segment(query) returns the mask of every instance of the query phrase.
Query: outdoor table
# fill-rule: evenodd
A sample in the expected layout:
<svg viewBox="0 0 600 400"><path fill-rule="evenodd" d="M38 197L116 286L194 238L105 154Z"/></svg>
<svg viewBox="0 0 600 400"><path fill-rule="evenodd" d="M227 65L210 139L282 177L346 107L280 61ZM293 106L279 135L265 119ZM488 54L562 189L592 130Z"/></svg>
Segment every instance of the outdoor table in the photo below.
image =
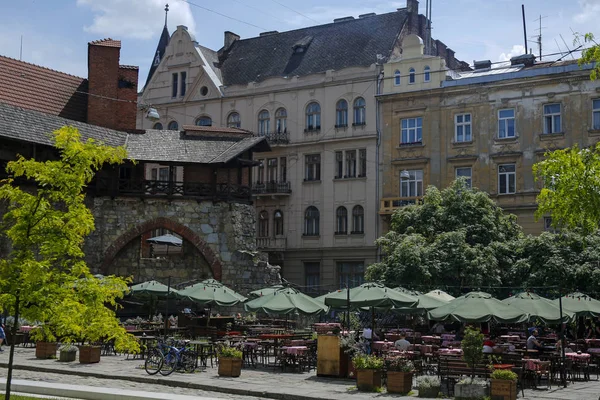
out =
<svg viewBox="0 0 600 400"><path fill-rule="evenodd" d="M389 352L388 355L393 356L399 356L408 358L412 358L415 356L419 355L419 352L413 351L405 351L393 350Z"/></svg>
<svg viewBox="0 0 600 400"><path fill-rule="evenodd" d="M300 339L296 339L298 340L291 340L290 342L291 346L302 346L306 345L306 340Z"/></svg>
<svg viewBox="0 0 600 400"><path fill-rule="evenodd" d="M434 342L441 341L441 337L435 336L422 336L421 338L425 344L425 342Z"/></svg>
<svg viewBox="0 0 600 400"><path fill-rule="evenodd" d="M441 334L441 337L442 341L455 341L456 335L454 334Z"/></svg>
<svg viewBox="0 0 600 400"><path fill-rule="evenodd" d="M279 339L291 339L295 336L293 335L281 334L262 334L258 337L263 340L273 340L274 354L276 357L277 355L279 344Z"/></svg>
<svg viewBox="0 0 600 400"><path fill-rule="evenodd" d="M495 369L502 370L511 370L511 369L516 366L512 364L493 364L493 368Z"/></svg>
<svg viewBox="0 0 600 400"><path fill-rule="evenodd" d="M420 345L418 348L422 354L426 354L433 353L433 345ZM417 345L415 345L415 348L417 348Z"/></svg>
<svg viewBox="0 0 600 400"><path fill-rule="evenodd" d="M511 342L515 341L519 341L520 340L520 336L516 335L501 335L499 338L505 341Z"/></svg>
<svg viewBox="0 0 600 400"><path fill-rule="evenodd" d="M459 347L461 346L461 342L459 341L444 341L441 343L441 347Z"/></svg>
<svg viewBox="0 0 600 400"><path fill-rule="evenodd" d="M522 361L524 361L525 369L533 371L536 371L541 370L544 365L548 366L552 363L549 361L543 361L539 359L526 359Z"/></svg>
<svg viewBox="0 0 600 400"><path fill-rule="evenodd" d="M308 351L308 346L283 346L282 349L283 353L281 359L282 357L282 368L285 369L285 366L288 365L288 361L292 365L301 367L300 363L303 355L305 355Z"/></svg>
<svg viewBox="0 0 600 400"><path fill-rule="evenodd" d="M140 352L139 356L143 359L145 358L145 355L149 353L150 346L148 345L150 341L154 341L158 338L154 336L136 336L136 339L140 342L141 346L145 347L145 351ZM134 355L135 359L136 355Z"/></svg>
<svg viewBox="0 0 600 400"><path fill-rule="evenodd" d="M19 329L20 332L27 333L31 331L34 327L35 326L29 326L23 325L25 326L20 326Z"/></svg>
<svg viewBox="0 0 600 400"><path fill-rule="evenodd" d="M212 350L213 344L207 341L201 340L193 340L189 342L189 345L193 346L197 356L195 365L198 369L198 359L200 359L206 369L207 365L207 358L209 351L204 350Z"/></svg>
<svg viewBox="0 0 600 400"><path fill-rule="evenodd" d="M508 335L514 336L518 336L524 338L525 336L523 332L520 332L510 331L509 330Z"/></svg>
<svg viewBox="0 0 600 400"><path fill-rule="evenodd" d="M592 354L600 354L600 348L588 348L587 351L587 353Z"/></svg>
<svg viewBox="0 0 600 400"><path fill-rule="evenodd" d="M572 352L574 353L565 353L565 357L566 357L574 361L588 361L591 357L591 355L587 353L578 353Z"/></svg>
<svg viewBox="0 0 600 400"><path fill-rule="evenodd" d="M461 349L450 349L442 348L438 350L438 354L443 355L461 355L463 354L463 350Z"/></svg>
<svg viewBox="0 0 600 400"><path fill-rule="evenodd" d="M372 344L372 349L377 351L388 350L394 348L394 342L378 341L374 341Z"/></svg>

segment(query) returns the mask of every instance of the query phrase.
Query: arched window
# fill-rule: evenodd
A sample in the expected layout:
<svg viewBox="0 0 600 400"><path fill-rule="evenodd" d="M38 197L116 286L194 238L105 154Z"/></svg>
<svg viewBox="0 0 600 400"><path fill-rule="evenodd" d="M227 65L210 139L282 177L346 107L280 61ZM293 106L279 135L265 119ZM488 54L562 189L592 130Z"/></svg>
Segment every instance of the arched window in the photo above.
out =
<svg viewBox="0 0 600 400"><path fill-rule="evenodd" d="M258 134L263 136L268 134L270 130L270 118L269 111L265 110L263 110L259 112L258 117Z"/></svg>
<svg viewBox="0 0 600 400"><path fill-rule="evenodd" d="M414 84L415 82L415 70L414 68L410 68L409 73L409 84Z"/></svg>
<svg viewBox="0 0 600 400"><path fill-rule="evenodd" d="M269 218L268 213L265 209L259 213L258 230L258 236L261 237L268 237L269 235Z"/></svg>
<svg viewBox="0 0 600 400"><path fill-rule="evenodd" d="M212 126L212 120L210 117L206 116L202 116L197 119L196 118L195 125L200 126Z"/></svg>
<svg viewBox="0 0 600 400"><path fill-rule="evenodd" d="M306 209L304 219L305 225L304 236L319 236L319 222L320 216L319 211L315 206L311 206Z"/></svg>
<svg viewBox="0 0 600 400"><path fill-rule="evenodd" d="M278 108L275 113L275 117L276 129L277 133L287 133L287 112L285 108Z"/></svg>
<svg viewBox="0 0 600 400"><path fill-rule="evenodd" d="M366 123L366 103L365 101L361 96L354 101L354 125L365 125Z"/></svg>
<svg viewBox="0 0 600 400"><path fill-rule="evenodd" d="M177 121L170 121L168 125L168 130L178 130L178 125Z"/></svg>
<svg viewBox="0 0 600 400"><path fill-rule="evenodd" d="M280 236L284 235L284 227L283 214L280 210L276 210L274 214L274 232L275 236Z"/></svg>
<svg viewBox="0 0 600 400"><path fill-rule="evenodd" d="M364 233L364 210L362 206L358 205L356 205L353 209L353 226L352 233L355 234L360 234Z"/></svg>
<svg viewBox="0 0 600 400"><path fill-rule="evenodd" d="M348 124L348 104L346 100L342 99L337 102L336 107L336 122L335 126L338 127L346 127Z"/></svg>
<svg viewBox="0 0 600 400"><path fill-rule="evenodd" d="M158 130L163 130L163 127L162 123L158 122L153 125L153 129Z"/></svg>
<svg viewBox="0 0 600 400"><path fill-rule="evenodd" d="M396 70L394 73L394 84L395 86L399 86L401 83L401 74L399 70Z"/></svg>
<svg viewBox="0 0 600 400"><path fill-rule="evenodd" d="M430 68L429 66L425 66L424 69L424 82L429 82L430 80Z"/></svg>
<svg viewBox="0 0 600 400"><path fill-rule="evenodd" d="M232 128L240 128L241 126L241 119L239 113L235 112L233 112L228 115L227 120L227 127Z"/></svg>
<svg viewBox="0 0 600 400"><path fill-rule="evenodd" d="M319 104L315 102L307 104L306 111L306 131L313 131L320 130L321 124L321 109Z"/></svg>
<svg viewBox="0 0 600 400"><path fill-rule="evenodd" d="M337 208L336 213L336 227L335 234L347 234L347 209L343 206L341 206Z"/></svg>

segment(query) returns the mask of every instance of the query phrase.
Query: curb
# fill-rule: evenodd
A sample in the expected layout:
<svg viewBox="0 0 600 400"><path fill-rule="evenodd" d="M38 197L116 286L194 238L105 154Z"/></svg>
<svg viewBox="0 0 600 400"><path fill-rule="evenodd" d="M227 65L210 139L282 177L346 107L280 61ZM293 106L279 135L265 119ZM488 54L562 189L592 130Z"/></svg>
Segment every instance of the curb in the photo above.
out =
<svg viewBox="0 0 600 400"><path fill-rule="evenodd" d="M326 400L329 398L308 396L288 393L282 393L266 392L254 390L246 390L220 386L189 382L182 382L174 380L166 380L132 376L112 376L100 373L84 371L65 371L44 367L25 365L14 365L13 370L23 370L36 372L53 373L103 379L128 381L137 383L163 385L162 386L202 390L205 391L245 396L249 396L267 398L278 400ZM0 368L8 368L8 363L0 363Z"/></svg>

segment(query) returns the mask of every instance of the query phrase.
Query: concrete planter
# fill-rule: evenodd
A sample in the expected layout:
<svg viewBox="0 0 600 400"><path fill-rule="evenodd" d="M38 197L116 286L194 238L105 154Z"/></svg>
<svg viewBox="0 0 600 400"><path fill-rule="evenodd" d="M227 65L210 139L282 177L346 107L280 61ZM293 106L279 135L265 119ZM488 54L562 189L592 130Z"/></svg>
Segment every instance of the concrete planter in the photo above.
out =
<svg viewBox="0 0 600 400"><path fill-rule="evenodd" d="M478 385L472 384L459 384L457 383L454 387L454 393L455 399L459 400L474 399L481 399L489 395L489 391L487 386Z"/></svg>
<svg viewBox="0 0 600 400"><path fill-rule="evenodd" d="M404 394L409 392L412 390L413 376L413 372L388 371L387 374L387 391L390 393L399 393Z"/></svg>
<svg viewBox="0 0 600 400"><path fill-rule="evenodd" d="M242 359L234 358L219 358L218 373L219 376L235 377L239 377L241 375Z"/></svg>
<svg viewBox="0 0 600 400"><path fill-rule="evenodd" d="M40 359L44 359L55 358L57 349L57 343L53 342L36 342L36 358Z"/></svg>
<svg viewBox="0 0 600 400"><path fill-rule="evenodd" d="M512 380L508 380L492 379L491 382L491 393L490 393L492 400L516 400L517 396L517 382Z"/></svg>
<svg viewBox="0 0 600 400"><path fill-rule="evenodd" d="M368 369L362 369L356 370L357 384L358 390L363 391L374 391L382 386L382 372L378 370Z"/></svg>
<svg viewBox="0 0 600 400"><path fill-rule="evenodd" d="M100 362L101 346L79 346L79 362L83 364L97 363Z"/></svg>
<svg viewBox="0 0 600 400"><path fill-rule="evenodd" d="M418 397L423 398L437 398L441 390L441 386L437 386L433 387L429 387L425 389L419 389L418 392Z"/></svg>
<svg viewBox="0 0 600 400"><path fill-rule="evenodd" d="M60 351L59 354L59 361L64 362L71 362L76 360L76 351Z"/></svg>

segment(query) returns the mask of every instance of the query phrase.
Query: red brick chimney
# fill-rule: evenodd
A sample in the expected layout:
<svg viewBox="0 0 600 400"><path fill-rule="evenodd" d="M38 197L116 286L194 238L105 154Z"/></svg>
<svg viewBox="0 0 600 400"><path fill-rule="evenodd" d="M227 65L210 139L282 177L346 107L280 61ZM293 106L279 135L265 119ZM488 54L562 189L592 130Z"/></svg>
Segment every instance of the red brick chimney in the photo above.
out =
<svg viewBox="0 0 600 400"><path fill-rule="evenodd" d="M88 123L117 130L130 130L136 128L136 109L138 74L138 67L119 65L121 42L109 38L88 43L88 100L87 119Z"/></svg>

